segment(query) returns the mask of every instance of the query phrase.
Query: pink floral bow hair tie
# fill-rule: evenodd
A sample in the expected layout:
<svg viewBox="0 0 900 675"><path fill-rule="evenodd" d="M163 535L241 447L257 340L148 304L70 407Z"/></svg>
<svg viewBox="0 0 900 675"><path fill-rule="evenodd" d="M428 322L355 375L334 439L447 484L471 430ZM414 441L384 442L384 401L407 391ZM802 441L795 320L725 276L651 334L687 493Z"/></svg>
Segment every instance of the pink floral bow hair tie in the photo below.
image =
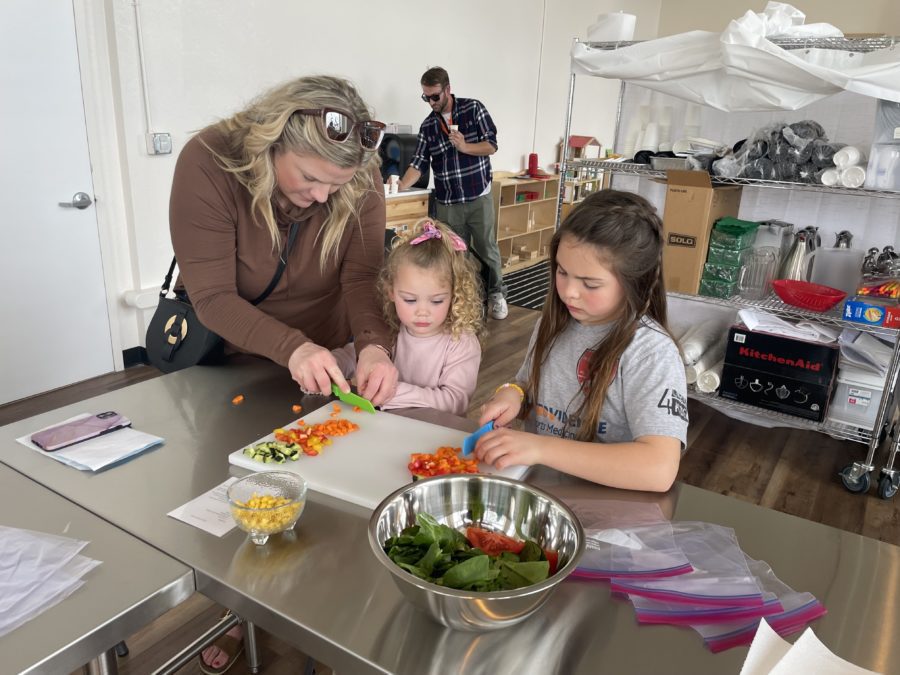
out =
<svg viewBox="0 0 900 675"><path fill-rule="evenodd" d="M423 233L410 241L410 245L417 245L431 239L441 239L443 236L441 230L437 228L430 219L423 224ZM467 247L464 241L452 232L449 236L454 250L459 251L466 251Z"/></svg>

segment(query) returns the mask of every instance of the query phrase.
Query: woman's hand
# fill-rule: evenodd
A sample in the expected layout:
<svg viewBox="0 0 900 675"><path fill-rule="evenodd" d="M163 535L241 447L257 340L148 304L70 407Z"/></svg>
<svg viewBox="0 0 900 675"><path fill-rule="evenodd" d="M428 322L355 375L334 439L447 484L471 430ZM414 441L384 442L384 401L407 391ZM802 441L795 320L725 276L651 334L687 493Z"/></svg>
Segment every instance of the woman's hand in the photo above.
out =
<svg viewBox="0 0 900 675"><path fill-rule="evenodd" d="M479 419L479 426L483 425L490 421L494 421L495 427L502 427L506 426L516 419L519 414L523 402L522 397L518 390L513 387L503 387L481 407L481 415Z"/></svg>
<svg viewBox="0 0 900 675"><path fill-rule="evenodd" d="M479 439L474 452L478 459L499 469L517 465L528 466L543 463L541 459L545 439L536 434L503 428L499 428L487 433Z"/></svg>
<svg viewBox="0 0 900 675"><path fill-rule="evenodd" d="M330 351L311 342L307 342L295 349L288 360L288 368L293 378L305 393L320 394L330 396L332 392L331 387L332 381L344 391L349 391L349 386L341 371L334 357Z"/></svg>
<svg viewBox="0 0 900 675"><path fill-rule="evenodd" d="M396 393L398 377L398 371L388 356L379 346L369 345L359 353L356 372L357 388L361 396L369 400L375 405L380 405L392 399Z"/></svg>

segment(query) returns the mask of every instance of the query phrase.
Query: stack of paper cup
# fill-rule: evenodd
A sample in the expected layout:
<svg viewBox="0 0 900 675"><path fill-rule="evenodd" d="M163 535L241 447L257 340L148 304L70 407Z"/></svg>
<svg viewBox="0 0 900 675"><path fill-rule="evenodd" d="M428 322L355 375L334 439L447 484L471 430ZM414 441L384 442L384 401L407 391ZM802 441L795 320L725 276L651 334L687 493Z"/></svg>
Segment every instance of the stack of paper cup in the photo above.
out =
<svg viewBox="0 0 900 675"><path fill-rule="evenodd" d="M848 187L857 188L864 185L866 178L866 170L862 165L866 160L866 156L864 152L857 147L848 145L835 152L833 160L839 174L839 179L838 184ZM823 173L823 184L825 181L825 177Z"/></svg>

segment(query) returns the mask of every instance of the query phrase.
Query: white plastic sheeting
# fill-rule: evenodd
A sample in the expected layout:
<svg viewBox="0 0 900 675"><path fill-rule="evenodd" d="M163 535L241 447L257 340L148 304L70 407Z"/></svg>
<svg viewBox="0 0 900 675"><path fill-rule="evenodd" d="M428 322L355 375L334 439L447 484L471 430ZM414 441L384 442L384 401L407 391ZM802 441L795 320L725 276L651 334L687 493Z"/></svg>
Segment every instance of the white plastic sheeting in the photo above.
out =
<svg viewBox="0 0 900 675"><path fill-rule="evenodd" d="M785 49L772 42L771 38L840 38L842 32L829 24L804 24L805 15L791 5L770 1L763 13L748 12L742 17L732 21L723 33L695 31L639 43L612 50L593 48L587 43L574 43L572 51L573 70L577 73L620 79L727 112L795 110L827 96L846 90L872 97L900 101L900 44L865 53L823 48Z"/></svg>

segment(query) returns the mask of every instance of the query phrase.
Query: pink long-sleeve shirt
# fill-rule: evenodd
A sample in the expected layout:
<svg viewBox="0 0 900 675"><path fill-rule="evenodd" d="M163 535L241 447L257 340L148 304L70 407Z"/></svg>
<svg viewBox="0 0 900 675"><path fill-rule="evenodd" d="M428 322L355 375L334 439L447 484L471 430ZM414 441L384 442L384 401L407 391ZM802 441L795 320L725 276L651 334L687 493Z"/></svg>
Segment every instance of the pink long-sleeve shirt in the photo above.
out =
<svg viewBox="0 0 900 675"><path fill-rule="evenodd" d="M459 415L465 414L471 397L475 390L481 358L481 347L476 336L466 332L455 341L448 332L425 338L411 335L405 328L401 327L397 339L394 362L399 372L399 380L396 395L381 408L429 407Z"/></svg>

